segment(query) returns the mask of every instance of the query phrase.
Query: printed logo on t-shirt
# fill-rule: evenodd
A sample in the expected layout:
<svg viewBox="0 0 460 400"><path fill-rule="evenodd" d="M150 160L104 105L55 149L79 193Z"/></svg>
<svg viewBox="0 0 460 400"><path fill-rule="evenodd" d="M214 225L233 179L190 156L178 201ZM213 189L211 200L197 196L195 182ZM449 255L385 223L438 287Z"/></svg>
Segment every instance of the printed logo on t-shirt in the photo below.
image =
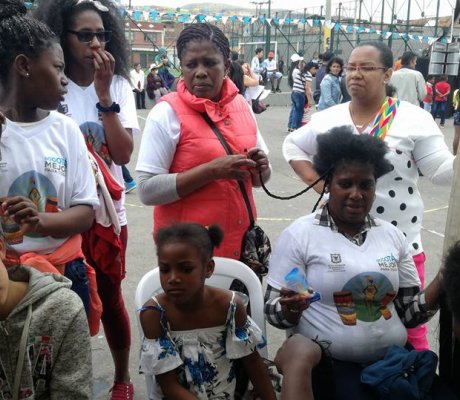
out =
<svg viewBox="0 0 460 400"><path fill-rule="evenodd" d="M7 196L22 196L28 198L34 203L37 208L38 212L59 212L57 192L52 182L45 176L35 171L28 171L14 180L9 189ZM2 215L0 221L5 239L9 245L17 245L22 243L24 235L19 225L10 217ZM36 233L27 233L26 236L31 237L43 237L43 235Z"/></svg>
<svg viewBox="0 0 460 400"><path fill-rule="evenodd" d="M106 142L105 133L103 126L96 122L89 121L80 125L80 129L84 136L86 143L104 160L106 164L110 167L112 163L112 159Z"/></svg>
<svg viewBox="0 0 460 400"><path fill-rule="evenodd" d="M44 167L45 171L53 173L57 173L63 176L67 175L66 174L67 168L67 159L57 156L47 156L49 157L45 157L45 165Z"/></svg>
<svg viewBox="0 0 460 400"><path fill-rule="evenodd" d="M337 264L341 263L341 255L339 254L330 254L331 260L332 263Z"/></svg>
<svg viewBox="0 0 460 400"><path fill-rule="evenodd" d="M395 297L397 293L394 289L392 284L386 276L378 272L363 272L349 280L343 287L341 291L337 291L333 293L334 302L341 320L344 325L353 326L357 324L357 320L365 322L373 322L383 317L386 321L391 318L392 314L387 306Z"/></svg>
<svg viewBox="0 0 460 400"><path fill-rule="evenodd" d="M66 115L70 117L72 115L69 113L69 109L67 104L65 103L60 103L57 110L60 113Z"/></svg>
<svg viewBox="0 0 460 400"><path fill-rule="evenodd" d="M398 268L397 260L396 259L393 255L390 255L376 260L382 272L383 271L396 271Z"/></svg>
<svg viewBox="0 0 460 400"><path fill-rule="evenodd" d="M337 253L331 253L330 255L330 259L331 263L329 264L328 265L328 271L331 272L341 272L345 271L345 265L342 261L341 254Z"/></svg>

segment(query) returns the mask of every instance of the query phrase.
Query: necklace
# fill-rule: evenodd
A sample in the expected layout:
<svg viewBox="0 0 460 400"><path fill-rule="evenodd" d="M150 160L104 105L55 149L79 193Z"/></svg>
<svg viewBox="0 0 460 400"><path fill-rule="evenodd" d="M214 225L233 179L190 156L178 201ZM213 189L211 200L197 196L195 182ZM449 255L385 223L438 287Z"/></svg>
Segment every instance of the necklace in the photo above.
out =
<svg viewBox="0 0 460 400"><path fill-rule="evenodd" d="M375 118L375 115L373 116L365 122L361 124L358 124L356 123L355 114L353 113L351 103L349 109L351 117L351 118L356 128L359 130L363 129L363 128L368 126Z"/></svg>

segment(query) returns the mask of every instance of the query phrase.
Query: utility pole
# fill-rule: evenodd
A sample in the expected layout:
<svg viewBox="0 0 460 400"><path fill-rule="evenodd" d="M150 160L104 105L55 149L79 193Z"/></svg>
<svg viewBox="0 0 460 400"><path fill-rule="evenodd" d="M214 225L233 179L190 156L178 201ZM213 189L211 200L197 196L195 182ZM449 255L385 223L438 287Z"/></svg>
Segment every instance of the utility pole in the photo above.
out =
<svg viewBox="0 0 460 400"><path fill-rule="evenodd" d="M408 0L407 18L406 19L406 35L408 35L409 29L411 5L411 0ZM407 42L407 38L405 41L405 50L406 52L408 47Z"/></svg>
<svg viewBox="0 0 460 400"><path fill-rule="evenodd" d="M381 17L381 33L380 38L382 42L384 39L382 33L383 33L384 19L385 2L386 1L382 0L382 4Z"/></svg>
<svg viewBox="0 0 460 400"><path fill-rule="evenodd" d="M363 0L358 0L360 1L359 6L358 23L360 27L361 25L361 20L362 10L362 6ZM357 42L355 43L359 44L360 42L360 34L358 29L357 34Z"/></svg>
<svg viewBox="0 0 460 400"><path fill-rule="evenodd" d="M439 14L440 4L440 0L438 0L437 3L436 13L435 26L434 33L434 37L437 37L437 33L439 20Z"/></svg>
<svg viewBox="0 0 460 400"><path fill-rule="evenodd" d="M267 55L270 50L271 32L271 23L265 20L266 26L266 53ZM268 14L267 18L271 20L271 0L268 0L268 10L267 14ZM278 56L279 55L275 54L275 58L278 62Z"/></svg>
<svg viewBox="0 0 460 400"><path fill-rule="evenodd" d="M393 0L392 5L391 13L390 30L391 35L390 36L388 39L388 45L391 50L392 44L393 35L392 33L393 29L397 26L394 23L396 16L394 13L395 5L395 0Z"/></svg>
<svg viewBox="0 0 460 400"><path fill-rule="evenodd" d="M331 23L331 0L326 0L325 11L325 16L324 21L329 23L330 21ZM329 50L333 51L333 34L334 30L328 27L324 32L325 32L324 36L329 35L328 37L329 43ZM323 44L325 48L327 39L328 38L324 37L323 37Z"/></svg>
<svg viewBox="0 0 460 400"><path fill-rule="evenodd" d="M342 2L339 3L338 14L338 22L340 25L341 17ZM339 48L339 39L340 29L338 29L336 30L337 34L337 43L336 50L340 49Z"/></svg>
<svg viewBox="0 0 460 400"><path fill-rule="evenodd" d="M132 49L133 45L133 39L132 24L132 20L131 16L128 16L129 30L129 46L130 58L131 68L133 65L133 53ZM129 9L131 12L131 0L129 0Z"/></svg>

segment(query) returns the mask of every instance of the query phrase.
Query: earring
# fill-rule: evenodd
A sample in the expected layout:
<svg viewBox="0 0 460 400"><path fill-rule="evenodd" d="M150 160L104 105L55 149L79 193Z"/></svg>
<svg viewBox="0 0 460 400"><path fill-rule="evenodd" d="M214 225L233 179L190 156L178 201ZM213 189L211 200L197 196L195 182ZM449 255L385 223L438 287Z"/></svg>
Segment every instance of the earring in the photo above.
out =
<svg viewBox="0 0 460 400"><path fill-rule="evenodd" d="M388 81L384 81L385 86L387 83L388 85Z"/></svg>
<svg viewBox="0 0 460 400"><path fill-rule="evenodd" d="M25 76L28 78L30 77L30 74L27 72Z"/></svg>

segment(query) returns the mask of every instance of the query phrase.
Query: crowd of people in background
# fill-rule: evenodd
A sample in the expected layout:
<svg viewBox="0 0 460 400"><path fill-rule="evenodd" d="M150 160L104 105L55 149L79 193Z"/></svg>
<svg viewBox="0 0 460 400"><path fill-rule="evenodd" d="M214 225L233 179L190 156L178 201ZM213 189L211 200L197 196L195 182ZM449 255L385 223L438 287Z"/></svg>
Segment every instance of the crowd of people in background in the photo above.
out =
<svg viewBox="0 0 460 400"><path fill-rule="evenodd" d="M126 41L119 14L110 0L42 0L31 17L21 0L0 0L0 371L0 398L90 399L92 383L91 341L102 323L114 370L110 400L134 400L134 387L130 376L131 324L121 286L126 273L128 234L125 195L136 188L142 204L154 207L152 246L156 246L162 292L150 298L139 311L143 335L138 370L152 378L149 399L203 399L242 398L249 379L257 396L263 400L277 399L270 374L258 351L268 343L237 292L247 290L238 281L231 291L206 285L215 268L214 255L242 261L262 279L261 264L247 262L244 245L257 226L257 211L252 188L264 186L272 174L268 148L255 116L267 109L263 98L280 93L286 66L292 104L282 154L299 178L319 194L314 213L297 219L281 233L269 264L264 313L267 323L295 333L279 350L274 363L283 375L282 400L339 399L367 400L380 398L363 377L370 368L396 349L401 356L411 350L430 355L424 324L438 311L442 289L455 319L453 333L460 336L460 244L453 245L434 279L425 285L425 255L420 234L424 209L418 185L421 174L435 184L451 185L460 136L460 91L452 89L447 76L425 78L416 70L417 55L406 51L394 68L392 50L382 42L361 42L345 61L328 50L307 60L302 52L291 54L288 66L276 52L257 47L251 61L232 51L227 37L217 26L207 23L191 24L182 30L176 44L181 76L174 76L166 49L160 48L149 66L129 65ZM420 386L436 400L457 398L437 376L435 355ZM140 133L136 110L147 109L146 99L156 102L146 119L136 166L138 183L125 166L130 162L135 134ZM440 128L444 128L450 99L454 110L453 154L449 151ZM298 272L303 287L287 278ZM271 248L265 240L261 251Z"/></svg>

